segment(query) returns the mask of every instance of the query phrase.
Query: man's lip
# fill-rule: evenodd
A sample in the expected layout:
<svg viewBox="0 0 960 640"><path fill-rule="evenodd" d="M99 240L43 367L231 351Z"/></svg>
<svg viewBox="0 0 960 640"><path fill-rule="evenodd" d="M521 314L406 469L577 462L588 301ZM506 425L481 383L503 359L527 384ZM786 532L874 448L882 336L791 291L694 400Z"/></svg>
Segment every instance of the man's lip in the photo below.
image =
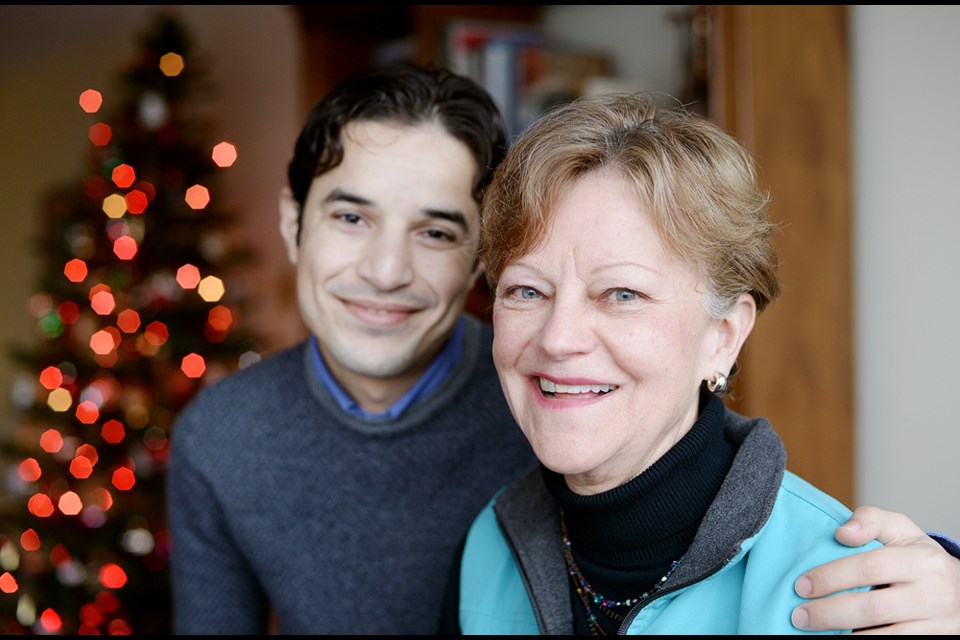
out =
<svg viewBox="0 0 960 640"><path fill-rule="evenodd" d="M375 301L368 301L357 299L340 298L341 302L347 306L368 309L372 311L406 313L414 313L420 309L411 306L393 303L386 303Z"/></svg>
<svg viewBox="0 0 960 640"><path fill-rule="evenodd" d="M415 313L421 309L381 303L371 303L341 299L346 310L355 318L367 325L385 328L393 327L403 324Z"/></svg>

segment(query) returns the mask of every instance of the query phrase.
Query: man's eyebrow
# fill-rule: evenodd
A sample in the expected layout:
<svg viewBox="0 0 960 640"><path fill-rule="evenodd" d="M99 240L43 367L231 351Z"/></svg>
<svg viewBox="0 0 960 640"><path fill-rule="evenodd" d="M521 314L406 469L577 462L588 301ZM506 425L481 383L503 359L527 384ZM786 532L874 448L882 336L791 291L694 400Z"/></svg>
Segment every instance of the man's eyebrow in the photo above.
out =
<svg viewBox="0 0 960 640"><path fill-rule="evenodd" d="M469 225L466 217L460 210L447 210L427 209L425 212L428 217L446 220L460 226L465 233L470 233Z"/></svg>
<svg viewBox="0 0 960 640"><path fill-rule="evenodd" d="M331 191L324 200L324 204L339 201L347 202L352 204L368 206L373 204L372 200L350 193L338 188Z"/></svg>

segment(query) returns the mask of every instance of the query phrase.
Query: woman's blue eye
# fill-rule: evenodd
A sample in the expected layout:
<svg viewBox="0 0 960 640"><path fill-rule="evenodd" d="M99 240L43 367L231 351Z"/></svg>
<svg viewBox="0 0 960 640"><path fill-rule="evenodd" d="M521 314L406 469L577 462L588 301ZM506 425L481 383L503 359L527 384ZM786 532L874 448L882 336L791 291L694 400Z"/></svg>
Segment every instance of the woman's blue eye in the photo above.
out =
<svg viewBox="0 0 960 640"><path fill-rule="evenodd" d="M518 285L507 287L504 293L505 297L517 297L524 300L537 299L540 295L536 289L528 286Z"/></svg>
<svg viewBox="0 0 960 640"><path fill-rule="evenodd" d="M635 300L640 296L634 291L626 289L618 289L614 291L614 295L615 299L619 302L623 302Z"/></svg>

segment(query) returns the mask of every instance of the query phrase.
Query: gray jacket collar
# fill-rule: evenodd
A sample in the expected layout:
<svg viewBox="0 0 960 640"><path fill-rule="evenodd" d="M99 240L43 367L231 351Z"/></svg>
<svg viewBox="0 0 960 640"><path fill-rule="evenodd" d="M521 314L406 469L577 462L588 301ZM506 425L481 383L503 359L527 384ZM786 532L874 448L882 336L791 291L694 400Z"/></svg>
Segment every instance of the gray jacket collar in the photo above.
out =
<svg viewBox="0 0 960 640"><path fill-rule="evenodd" d="M724 434L729 441L739 445L732 467L704 518L682 564L671 579L672 586L661 591L657 597L681 587L703 579L721 568L739 553L743 541L757 534L767 521L773 508L786 466L786 454L782 441L765 418L748 419L729 410L725 411ZM512 549L531 598L542 634L572 634L573 622L569 582L562 553L558 505L543 483L541 472L538 468L508 487L498 498L494 508L502 531ZM629 621L649 600L630 613Z"/></svg>

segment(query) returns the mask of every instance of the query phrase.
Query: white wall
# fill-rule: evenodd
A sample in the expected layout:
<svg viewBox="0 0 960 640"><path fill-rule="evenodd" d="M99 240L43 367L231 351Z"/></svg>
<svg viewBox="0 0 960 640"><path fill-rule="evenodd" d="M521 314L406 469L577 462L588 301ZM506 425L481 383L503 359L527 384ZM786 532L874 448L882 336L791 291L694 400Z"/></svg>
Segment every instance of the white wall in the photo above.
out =
<svg viewBox="0 0 960 640"><path fill-rule="evenodd" d="M544 8L543 19L544 28L571 46L591 51L607 51L611 56L615 74L624 81L622 88L628 90L644 90L677 95L680 91L678 80L683 74L684 57L683 42L689 26L682 19L690 5L549 5Z"/></svg>
<svg viewBox="0 0 960 640"><path fill-rule="evenodd" d="M960 395L960 249L960 195L960 74L955 66L960 58L960 6L851 6L855 221L855 321L857 438L856 473L858 501L905 512L927 530L937 530L960 539L960 500L957 467L960 448L960 416L951 404L955 394Z"/></svg>

